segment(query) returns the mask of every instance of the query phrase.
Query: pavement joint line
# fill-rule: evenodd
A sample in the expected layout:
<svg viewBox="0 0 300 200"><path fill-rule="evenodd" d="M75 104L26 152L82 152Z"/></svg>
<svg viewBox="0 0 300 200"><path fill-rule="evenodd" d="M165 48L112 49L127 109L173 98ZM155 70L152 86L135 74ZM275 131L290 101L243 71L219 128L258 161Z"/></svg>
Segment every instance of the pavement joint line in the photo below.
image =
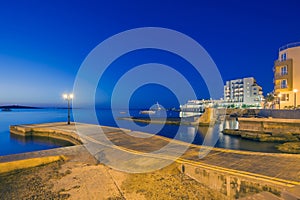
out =
<svg viewBox="0 0 300 200"><path fill-rule="evenodd" d="M111 148L116 148L122 151L123 151L137 155L145 156L155 158L157 158L169 160L173 160L177 162L182 163L190 164L194 166L201 166L201 167L217 171L222 172L228 173L240 176L243 176L251 178L255 178L261 180L267 181L272 183L291 187L296 185L300 185L300 182L281 179L279 178L267 176L250 172L242 171L231 169L221 167L213 165L203 163L198 161L194 161L180 158L176 158L171 156L165 155L146 153L146 154L135 150L127 149L123 147L116 146L112 146L105 144L102 143L94 139L87 136L88 138L101 145L107 146Z"/></svg>
<svg viewBox="0 0 300 200"><path fill-rule="evenodd" d="M126 199L123 192L122 192L121 188L117 183L113 176L112 175L109 171L109 169L106 169L106 170L113 182L116 187L122 198Z"/></svg>

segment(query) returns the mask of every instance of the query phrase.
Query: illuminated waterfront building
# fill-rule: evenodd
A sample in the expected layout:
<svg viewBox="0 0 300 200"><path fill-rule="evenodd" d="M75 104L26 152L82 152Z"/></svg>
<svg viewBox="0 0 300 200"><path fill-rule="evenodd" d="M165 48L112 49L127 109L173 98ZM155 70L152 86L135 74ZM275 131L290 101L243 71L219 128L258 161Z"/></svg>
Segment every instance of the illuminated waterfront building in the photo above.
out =
<svg viewBox="0 0 300 200"><path fill-rule="evenodd" d="M281 108L285 108L292 107L300 105L300 100L297 96L297 93L300 88L300 42L295 43L291 43L286 45L279 48L278 59L274 63L274 69L273 67L274 75L274 90L275 94L280 102Z"/></svg>
<svg viewBox="0 0 300 200"><path fill-rule="evenodd" d="M238 79L227 81L226 80L226 84L224 87L224 102L228 103L232 103L250 105L260 105L263 99L263 94L261 86L258 85L253 77L248 77L246 78Z"/></svg>

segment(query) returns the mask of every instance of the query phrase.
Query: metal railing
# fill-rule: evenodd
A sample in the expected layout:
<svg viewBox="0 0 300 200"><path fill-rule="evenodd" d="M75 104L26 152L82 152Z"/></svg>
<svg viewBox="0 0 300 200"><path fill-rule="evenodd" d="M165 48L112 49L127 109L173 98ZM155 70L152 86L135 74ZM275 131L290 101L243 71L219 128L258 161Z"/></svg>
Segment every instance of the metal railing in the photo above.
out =
<svg viewBox="0 0 300 200"><path fill-rule="evenodd" d="M288 74L288 72L284 73L275 73L275 78L277 79L281 77L287 76Z"/></svg>
<svg viewBox="0 0 300 200"><path fill-rule="evenodd" d="M275 85L275 89L284 89L288 88L288 85Z"/></svg>

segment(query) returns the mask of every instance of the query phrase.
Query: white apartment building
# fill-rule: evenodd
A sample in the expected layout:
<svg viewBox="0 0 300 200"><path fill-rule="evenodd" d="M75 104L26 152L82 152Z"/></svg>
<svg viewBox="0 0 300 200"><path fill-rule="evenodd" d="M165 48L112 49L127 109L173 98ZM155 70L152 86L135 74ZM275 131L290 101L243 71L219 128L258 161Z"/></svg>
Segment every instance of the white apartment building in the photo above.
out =
<svg viewBox="0 0 300 200"><path fill-rule="evenodd" d="M263 96L262 87L257 84L255 79L253 77L249 77L247 78L238 79L234 80L226 81L226 85L224 87L224 102L229 103L233 103L249 105L260 105L263 99Z"/></svg>

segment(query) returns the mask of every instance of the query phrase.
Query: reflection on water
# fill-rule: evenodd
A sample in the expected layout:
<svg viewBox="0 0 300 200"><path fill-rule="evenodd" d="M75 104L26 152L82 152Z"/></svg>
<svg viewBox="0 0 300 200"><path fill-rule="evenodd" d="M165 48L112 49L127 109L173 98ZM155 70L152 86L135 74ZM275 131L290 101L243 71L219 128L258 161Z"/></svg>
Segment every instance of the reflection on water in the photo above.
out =
<svg viewBox="0 0 300 200"><path fill-rule="evenodd" d="M275 153L279 152L276 147L277 143L263 142L258 142L237 137L233 136L225 135L222 132L225 128L236 129L238 128L238 121L234 120L226 120L222 123L218 123L213 126L215 127L202 126L197 128L188 126L185 127L185 131L182 132L181 135L182 140L185 141L185 138L195 137L192 143L195 144L200 145L213 146L221 148L240 150L263 152L271 152Z"/></svg>
<svg viewBox="0 0 300 200"><path fill-rule="evenodd" d="M236 131L239 127L238 128L239 123L236 119L232 119L230 120L225 120L225 122L221 123L220 126L221 126L225 129L236 129Z"/></svg>
<svg viewBox="0 0 300 200"><path fill-rule="evenodd" d="M197 134L197 132L196 127L191 127L185 126L187 127L182 127L184 128L180 131L179 131L177 139L181 140L182 141L191 143L193 142L195 137Z"/></svg>

